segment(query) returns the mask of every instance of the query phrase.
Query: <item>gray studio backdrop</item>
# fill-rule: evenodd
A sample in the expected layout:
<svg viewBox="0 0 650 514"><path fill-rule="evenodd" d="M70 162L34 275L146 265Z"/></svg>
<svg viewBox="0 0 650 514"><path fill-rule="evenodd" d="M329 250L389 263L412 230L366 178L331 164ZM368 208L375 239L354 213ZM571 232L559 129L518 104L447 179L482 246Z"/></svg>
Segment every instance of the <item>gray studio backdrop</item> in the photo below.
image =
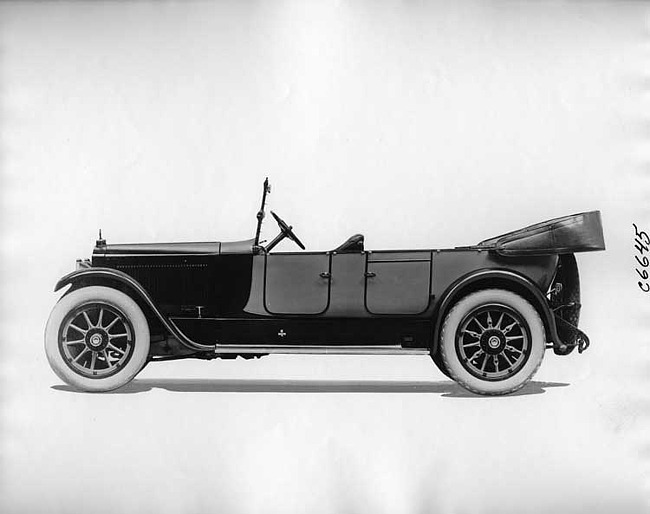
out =
<svg viewBox="0 0 650 514"><path fill-rule="evenodd" d="M644 330L650 299L636 287L632 222L649 231L647 164L647 6L641 2L235 1L125 2L3 2L0 6L1 197L0 510L7 513L212 512L377 512L396 513L645 512L648 496L648 387L650 342ZM47 366L41 338L47 317L58 296L51 291L57 278L73 269L74 259L89 257L99 227L109 242L246 239L253 236L262 180L268 175L274 187L269 206L287 219L310 250L332 249L356 231L365 233L367 249L461 246L547 218L600 208L608 251L577 256L583 280L583 328L593 339L589 352L560 359L549 353L535 381L515 397L481 398L468 395L444 377L427 357L271 357L252 362L181 362L152 365L125 391L103 395L78 394L64 387ZM272 238L276 227L268 221L263 236Z"/></svg>

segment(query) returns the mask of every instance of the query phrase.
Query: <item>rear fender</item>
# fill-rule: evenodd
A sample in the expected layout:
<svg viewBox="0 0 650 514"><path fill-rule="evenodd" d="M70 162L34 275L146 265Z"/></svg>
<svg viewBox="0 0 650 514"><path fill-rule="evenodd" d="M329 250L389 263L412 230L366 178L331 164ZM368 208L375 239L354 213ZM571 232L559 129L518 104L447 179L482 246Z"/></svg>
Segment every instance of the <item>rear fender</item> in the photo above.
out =
<svg viewBox="0 0 650 514"><path fill-rule="evenodd" d="M165 330L189 349L201 351L209 350L214 347L196 344L180 332L176 328L158 308L149 294L140 283L125 273L114 269L93 267L78 270L64 276L57 282L54 291L58 291L68 285L72 285L72 290L92 285L102 285L123 291L134 299L143 309L149 320L153 320L160 323Z"/></svg>
<svg viewBox="0 0 650 514"><path fill-rule="evenodd" d="M446 290L436 310L432 347L432 353L437 352L441 328L445 317L453 305L463 297L478 290L490 288L499 288L508 290L518 294L526 299L535 307L544 323L547 342L552 342L554 347L558 347L562 344L557 332L555 318L544 295L532 281L518 273L506 270L480 270L466 275L455 282Z"/></svg>

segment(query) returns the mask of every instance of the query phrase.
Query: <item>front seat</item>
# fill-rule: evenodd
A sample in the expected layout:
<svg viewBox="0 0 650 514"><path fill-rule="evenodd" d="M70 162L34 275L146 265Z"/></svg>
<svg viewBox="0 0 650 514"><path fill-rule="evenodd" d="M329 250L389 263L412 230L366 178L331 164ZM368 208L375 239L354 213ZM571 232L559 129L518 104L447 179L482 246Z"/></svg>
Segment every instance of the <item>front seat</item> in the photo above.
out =
<svg viewBox="0 0 650 514"><path fill-rule="evenodd" d="M361 234L355 234L349 238L340 246L333 250L333 252L340 253L347 253L364 252L364 236Z"/></svg>

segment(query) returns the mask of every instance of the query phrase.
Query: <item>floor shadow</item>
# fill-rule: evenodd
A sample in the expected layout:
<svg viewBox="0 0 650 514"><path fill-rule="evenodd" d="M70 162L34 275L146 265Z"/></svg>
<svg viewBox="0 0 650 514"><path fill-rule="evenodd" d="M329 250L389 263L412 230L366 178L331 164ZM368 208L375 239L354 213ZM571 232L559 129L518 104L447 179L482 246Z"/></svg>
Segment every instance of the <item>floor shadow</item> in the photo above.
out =
<svg viewBox="0 0 650 514"><path fill-rule="evenodd" d="M515 392L507 395L495 396L484 396L475 394L457 385L455 390L443 394L442 397L457 398L506 398L516 396L522 396L542 394L546 392L546 389L558 387L566 387L571 385L567 383L551 382L541 382L531 381L522 388Z"/></svg>
<svg viewBox="0 0 650 514"><path fill-rule="evenodd" d="M451 380L430 382L420 381L388 381L324 380L218 379L137 379L119 389L104 394L133 394L159 389L175 392L240 393L432 393L451 398L488 398L467 391ZM506 397L540 394L545 393L547 388L562 387L570 385L565 383L541 382L530 382L524 388ZM80 393L68 385L56 385L51 388L58 391Z"/></svg>

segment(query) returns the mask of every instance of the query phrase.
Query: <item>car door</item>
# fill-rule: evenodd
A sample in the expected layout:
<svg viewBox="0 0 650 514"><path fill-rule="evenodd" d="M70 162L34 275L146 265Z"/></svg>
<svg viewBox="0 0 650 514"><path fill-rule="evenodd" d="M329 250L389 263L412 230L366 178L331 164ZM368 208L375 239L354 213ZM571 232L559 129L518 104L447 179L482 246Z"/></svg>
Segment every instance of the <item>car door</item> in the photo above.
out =
<svg viewBox="0 0 650 514"><path fill-rule="evenodd" d="M365 278L365 303L367 311L372 314L385 315L413 315L423 313L429 306L431 291L430 291L432 258L431 251L381 251L379 252L368 252L367 256Z"/></svg>
<svg viewBox="0 0 650 514"><path fill-rule="evenodd" d="M330 255L325 253L286 253L270 254L265 257L264 307L269 313L280 315L315 315L324 313L328 309L330 298L330 284L331 262Z"/></svg>

